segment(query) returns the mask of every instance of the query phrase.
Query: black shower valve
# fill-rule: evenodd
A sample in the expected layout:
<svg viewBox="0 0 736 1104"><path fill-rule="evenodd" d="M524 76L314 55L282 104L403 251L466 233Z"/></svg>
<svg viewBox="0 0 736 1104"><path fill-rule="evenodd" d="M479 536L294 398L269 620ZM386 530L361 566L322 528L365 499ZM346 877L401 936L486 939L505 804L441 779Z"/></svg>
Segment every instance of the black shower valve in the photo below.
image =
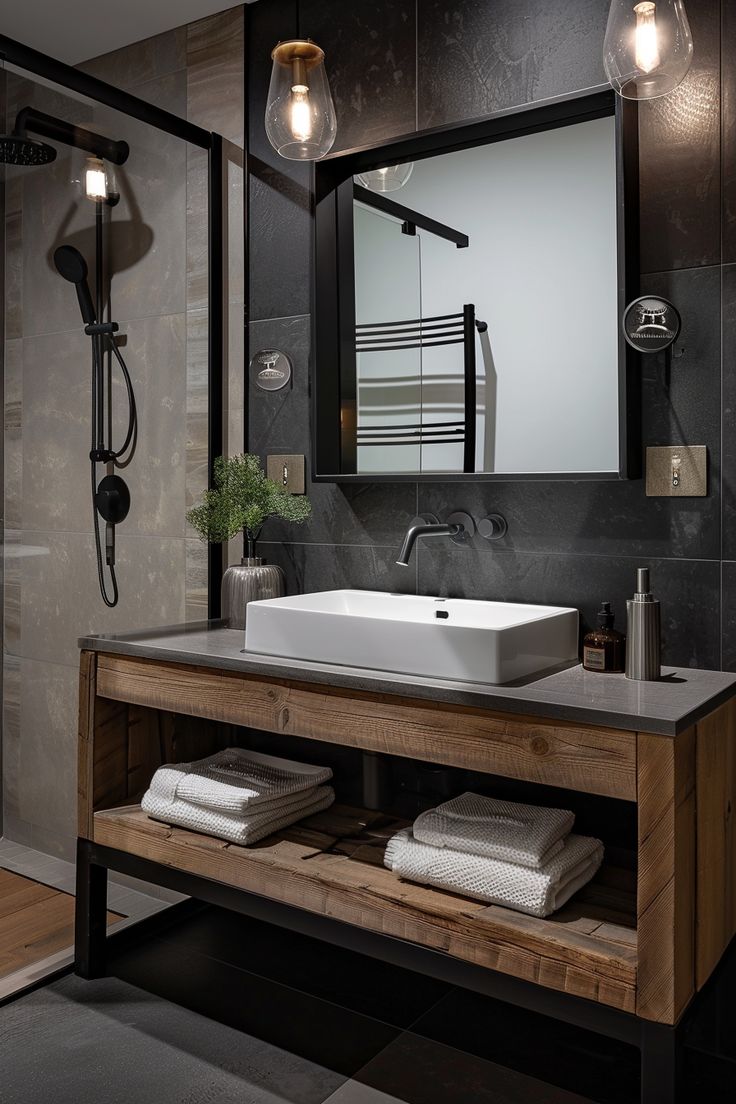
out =
<svg viewBox="0 0 736 1104"><path fill-rule="evenodd" d="M126 483L119 475L107 475L101 481L95 494L95 506L102 518L111 525L116 525L124 521L128 514L131 502L129 490Z"/></svg>

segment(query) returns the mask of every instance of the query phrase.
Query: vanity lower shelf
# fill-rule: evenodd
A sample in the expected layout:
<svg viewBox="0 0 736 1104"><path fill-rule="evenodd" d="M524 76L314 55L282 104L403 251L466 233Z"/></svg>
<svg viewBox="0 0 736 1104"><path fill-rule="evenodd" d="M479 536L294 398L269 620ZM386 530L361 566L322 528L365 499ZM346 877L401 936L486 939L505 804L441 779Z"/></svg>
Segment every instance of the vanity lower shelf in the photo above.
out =
<svg viewBox="0 0 736 1104"><path fill-rule="evenodd" d="M631 1012L635 1012L637 972L636 879L634 871L605 865L594 880L553 917L543 920L434 889L402 881L382 865L386 840L407 823L376 812L338 805L247 848L153 821L134 804L94 813L95 842L292 906L403 939L491 969Z"/></svg>

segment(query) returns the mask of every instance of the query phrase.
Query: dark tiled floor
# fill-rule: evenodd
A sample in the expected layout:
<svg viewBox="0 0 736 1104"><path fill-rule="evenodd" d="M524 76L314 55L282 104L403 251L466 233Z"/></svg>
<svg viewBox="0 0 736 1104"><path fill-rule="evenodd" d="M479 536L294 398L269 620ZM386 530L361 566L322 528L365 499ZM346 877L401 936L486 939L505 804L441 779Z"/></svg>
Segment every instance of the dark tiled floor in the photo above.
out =
<svg viewBox="0 0 736 1104"><path fill-rule="evenodd" d="M209 908L112 958L108 978L93 982L65 978L0 1008L1 1104L82 1104L103 1099L108 1104L409 1104L633 1104L637 1099L637 1055L632 1049L308 939ZM687 1029L685 1101L732 1102L736 1091L736 1017L733 1010L736 962L730 963Z"/></svg>

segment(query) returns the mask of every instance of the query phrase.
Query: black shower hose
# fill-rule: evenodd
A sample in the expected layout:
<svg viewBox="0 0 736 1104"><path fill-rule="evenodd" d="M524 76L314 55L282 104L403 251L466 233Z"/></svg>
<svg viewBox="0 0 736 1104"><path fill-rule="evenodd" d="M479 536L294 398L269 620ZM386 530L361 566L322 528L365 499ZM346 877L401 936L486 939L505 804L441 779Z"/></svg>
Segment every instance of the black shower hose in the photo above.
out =
<svg viewBox="0 0 736 1104"><path fill-rule="evenodd" d="M111 334L102 334L120 367L126 387L129 412L128 429L121 449L112 452L111 461L117 468L124 468L129 464L135 449L138 423L136 402L131 378L126 364ZM99 585L102 598L108 608L116 607L119 599L119 593L114 562L108 561L112 590L112 597L108 594L104 571L98 514L95 502L96 490L96 461L91 458L91 482L94 532ZM93 338L93 362L95 379L99 388L104 365L100 356L98 344ZM97 395L93 388L92 403L92 449L96 448L95 434ZM123 459L124 455L130 447L129 455Z"/></svg>

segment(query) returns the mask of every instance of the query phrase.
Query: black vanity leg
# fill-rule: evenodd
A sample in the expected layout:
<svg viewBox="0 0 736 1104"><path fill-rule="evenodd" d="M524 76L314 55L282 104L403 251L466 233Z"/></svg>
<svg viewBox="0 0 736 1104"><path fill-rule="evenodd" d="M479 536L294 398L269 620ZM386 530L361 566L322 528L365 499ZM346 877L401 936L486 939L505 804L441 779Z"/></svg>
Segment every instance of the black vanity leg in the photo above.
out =
<svg viewBox="0 0 736 1104"><path fill-rule="evenodd" d="M677 1029L669 1026L647 1021L641 1021L641 1104L677 1104L685 1099L682 1089L682 1047L678 1039Z"/></svg>
<svg viewBox="0 0 736 1104"><path fill-rule="evenodd" d="M86 979L92 979L104 975L107 914L107 869L90 862L91 842L79 838L77 849L75 925L75 973Z"/></svg>

